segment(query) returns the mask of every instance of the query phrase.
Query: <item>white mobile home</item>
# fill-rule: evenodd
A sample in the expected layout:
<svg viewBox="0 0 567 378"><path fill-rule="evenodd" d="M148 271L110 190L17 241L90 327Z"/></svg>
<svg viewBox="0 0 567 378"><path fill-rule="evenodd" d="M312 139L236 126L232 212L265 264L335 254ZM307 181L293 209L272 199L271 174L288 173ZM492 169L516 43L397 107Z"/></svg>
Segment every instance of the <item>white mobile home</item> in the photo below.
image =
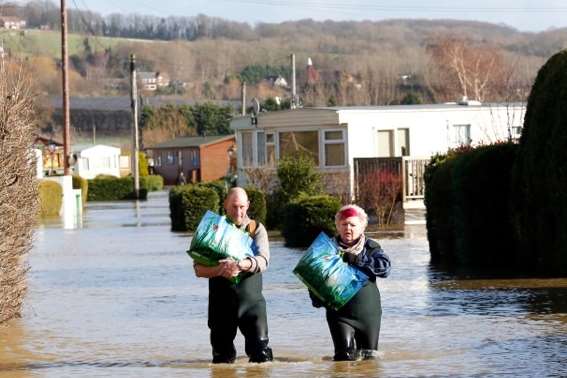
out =
<svg viewBox="0 0 567 378"><path fill-rule="evenodd" d="M409 105L365 107L343 107L307 108L275 112L260 113L254 121L249 117L240 117L233 120L230 125L236 132L238 155L237 160L240 184L246 178L245 171L251 168L274 167L278 159L294 151L300 150L311 155L321 171L329 177L334 177L335 183L347 183L349 194L353 191L353 166L356 158L403 157L407 159L426 159L437 153L442 153L457 146L485 144L518 138L520 134L525 110L525 104L465 104Z"/></svg>
<svg viewBox="0 0 567 378"><path fill-rule="evenodd" d="M92 179L99 175L109 175L117 177L120 177L120 148L104 145L90 145L86 146L78 145L73 145L73 153L76 158L74 169L74 173L86 179Z"/></svg>

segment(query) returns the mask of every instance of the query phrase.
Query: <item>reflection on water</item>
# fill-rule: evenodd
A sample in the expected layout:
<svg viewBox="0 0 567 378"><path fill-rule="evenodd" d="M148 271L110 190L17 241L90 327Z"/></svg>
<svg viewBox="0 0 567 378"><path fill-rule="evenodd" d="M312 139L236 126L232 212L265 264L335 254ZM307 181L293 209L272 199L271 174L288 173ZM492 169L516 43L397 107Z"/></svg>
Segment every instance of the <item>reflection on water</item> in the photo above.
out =
<svg viewBox="0 0 567 378"><path fill-rule="evenodd" d="M37 232L34 249L30 257L29 291L23 317L0 329L0 377L55 377L74 376L109 377L177 376L182 377L337 377L493 375L506 374L517 376L567 376L567 280L455 279L430 269L424 226L416 225L402 229L371 230L392 258L394 267L391 277L379 281L383 306L383 318L379 360L348 363L332 363L332 346L323 311L312 308L305 289L290 272L302 252L286 248L274 237L271 245L273 258L269 271L264 277L271 341L276 361L261 365L249 364L243 354L243 339L237 337L238 361L233 365L211 366L206 318L207 308L207 281L195 278L185 251L189 241L188 233L170 233L167 194L152 194L148 202L112 202L89 204L80 229L63 230L57 220L46 222Z"/></svg>

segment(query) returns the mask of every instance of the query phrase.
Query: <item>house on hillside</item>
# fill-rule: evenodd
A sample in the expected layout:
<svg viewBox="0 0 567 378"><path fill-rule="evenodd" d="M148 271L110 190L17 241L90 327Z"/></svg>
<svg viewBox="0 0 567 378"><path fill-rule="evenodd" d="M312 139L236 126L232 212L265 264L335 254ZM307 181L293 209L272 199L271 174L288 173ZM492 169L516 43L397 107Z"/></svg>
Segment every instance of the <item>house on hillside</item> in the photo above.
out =
<svg viewBox="0 0 567 378"><path fill-rule="evenodd" d="M270 75L265 78L265 80L273 87L287 88L288 84L286 80L283 76L279 75Z"/></svg>
<svg viewBox="0 0 567 378"><path fill-rule="evenodd" d="M431 156L462 145L473 145L517 138L521 133L526 104L494 104L476 105L466 102L450 104L311 108L262 113L257 116L255 125L248 116L232 119L231 126L236 131L238 177L240 186L246 182L246 169L263 167L274 168L280 158L299 151L310 155L324 176L329 190L348 194L352 199L355 191L355 174L367 158L385 159L398 165L403 172L405 189L404 199L423 198L423 167Z"/></svg>
<svg viewBox="0 0 567 378"><path fill-rule="evenodd" d="M138 75L139 82L141 83L141 89L145 91L154 91L158 89L163 87L168 86L170 81L168 75L163 73L157 72L139 72Z"/></svg>
<svg viewBox="0 0 567 378"><path fill-rule="evenodd" d="M121 152L120 148L106 145L94 145L72 145L71 148L73 156L75 162L73 166L73 173L78 175L86 179L92 179L99 175L108 175L118 177L120 177L120 156Z"/></svg>
<svg viewBox="0 0 567 378"><path fill-rule="evenodd" d="M6 16L0 16L0 29L18 30L23 29L26 27L26 21L18 17Z"/></svg>
<svg viewBox="0 0 567 378"><path fill-rule="evenodd" d="M181 171L189 182L206 182L215 180L226 176L230 166L230 153L234 151L235 141L234 135L223 135L219 136L193 137L181 137L146 148L146 151L154 163L154 173L163 176L165 184L176 184Z"/></svg>

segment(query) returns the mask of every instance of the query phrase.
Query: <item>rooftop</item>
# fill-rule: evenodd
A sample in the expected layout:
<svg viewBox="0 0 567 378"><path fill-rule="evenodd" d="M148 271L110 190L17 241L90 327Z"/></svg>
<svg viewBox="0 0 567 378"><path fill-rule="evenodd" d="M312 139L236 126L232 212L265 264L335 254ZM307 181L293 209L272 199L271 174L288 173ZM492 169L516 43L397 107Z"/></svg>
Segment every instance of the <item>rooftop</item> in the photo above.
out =
<svg viewBox="0 0 567 378"><path fill-rule="evenodd" d="M184 137L180 137L151 146L147 147L147 149L174 148L197 147L232 138L234 138L234 135L215 135L217 136Z"/></svg>

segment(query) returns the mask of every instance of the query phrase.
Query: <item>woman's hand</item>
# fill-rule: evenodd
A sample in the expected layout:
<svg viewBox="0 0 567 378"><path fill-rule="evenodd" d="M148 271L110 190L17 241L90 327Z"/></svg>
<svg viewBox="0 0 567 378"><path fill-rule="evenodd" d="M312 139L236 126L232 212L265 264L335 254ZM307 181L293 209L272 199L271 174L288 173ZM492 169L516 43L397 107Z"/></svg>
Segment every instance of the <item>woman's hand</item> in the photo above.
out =
<svg viewBox="0 0 567 378"><path fill-rule="evenodd" d="M358 256L352 253L346 252L344 252L342 256L343 261L349 264L354 265L355 265L357 260Z"/></svg>

